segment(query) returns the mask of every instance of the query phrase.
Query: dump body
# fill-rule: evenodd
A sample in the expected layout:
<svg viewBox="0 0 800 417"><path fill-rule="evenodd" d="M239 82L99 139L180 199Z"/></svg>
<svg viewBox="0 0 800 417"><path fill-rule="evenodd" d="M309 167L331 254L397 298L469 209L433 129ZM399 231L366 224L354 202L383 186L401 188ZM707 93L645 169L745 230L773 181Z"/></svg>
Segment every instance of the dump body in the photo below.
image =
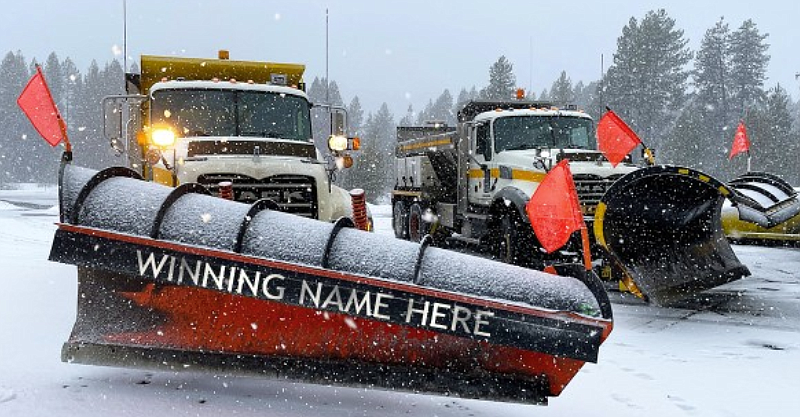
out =
<svg viewBox="0 0 800 417"><path fill-rule="evenodd" d="M79 291L77 321L62 354L65 361L106 365L182 369L212 368L217 372L254 374L318 383L366 386L506 401L541 403L562 391L585 361L596 361L600 343L607 337L613 325L594 292L580 280L534 271L355 230L347 219L332 224L269 210L263 201L248 205L208 196L200 185L186 184L174 189L138 180L135 171L117 169L95 172L66 165L61 182L62 222L54 240L50 260L78 265Z"/></svg>

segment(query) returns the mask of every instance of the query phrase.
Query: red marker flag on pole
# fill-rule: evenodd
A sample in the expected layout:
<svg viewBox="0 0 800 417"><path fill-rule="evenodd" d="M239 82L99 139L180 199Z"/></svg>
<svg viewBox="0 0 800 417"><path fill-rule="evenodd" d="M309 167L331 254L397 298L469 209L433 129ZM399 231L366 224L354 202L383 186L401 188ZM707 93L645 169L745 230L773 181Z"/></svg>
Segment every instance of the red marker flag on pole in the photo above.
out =
<svg viewBox="0 0 800 417"><path fill-rule="evenodd" d="M37 131L53 148L66 138L66 127L59 113L48 88L43 75L39 66L36 66L36 73L27 84L17 100L18 105L30 120L32 124Z"/></svg>
<svg viewBox="0 0 800 417"><path fill-rule="evenodd" d="M745 152L749 152L750 148L750 142L748 138L745 125L743 121L740 121L735 134L732 146L729 157L729 161L737 154Z"/></svg>
<svg viewBox="0 0 800 417"><path fill-rule="evenodd" d="M565 245L573 232L586 228L569 166L568 160L564 159L551 170L540 184L526 206L526 211L535 234L542 246L549 254Z"/></svg>
<svg viewBox="0 0 800 417"><path fill-rule="evenodd" d="M608 110L601 118L598 124L597 129L598 145L599 149L611 163L615 167L638 145L642 143L640 139L631 128L612 111Z"/></svg>

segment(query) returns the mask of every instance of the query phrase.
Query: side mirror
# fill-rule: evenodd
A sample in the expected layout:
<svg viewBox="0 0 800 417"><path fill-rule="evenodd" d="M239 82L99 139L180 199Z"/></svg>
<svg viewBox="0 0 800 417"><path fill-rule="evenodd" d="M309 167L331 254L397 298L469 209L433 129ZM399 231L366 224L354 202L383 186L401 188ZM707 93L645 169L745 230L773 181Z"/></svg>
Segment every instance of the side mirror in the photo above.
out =
<svg viewBox="0 0 800 417"><path fill-rule="evenodd" d="M346 136L347 130L346 110L337 108L331 108L331 131L332 135L342 136Z"/></svg>
<svg viewBox="0 0 800 417"><path fill-rule="evenodd" d="M114 96L104 97L102 101L103 129L103 135L109 142L116 151L123 140L123 107L125 103L120 97Z"/></svg>
<svg viewBox="0 0 800 417"><path fill-rule="evenodd" d="M140 95L116 95L104 97L101 104L103 123L103 135L109 143L117 156L120 156L127 151L128 144L128 131L131 121L138 119L138 110L140 105L146 98L146 96Z"/></svg>

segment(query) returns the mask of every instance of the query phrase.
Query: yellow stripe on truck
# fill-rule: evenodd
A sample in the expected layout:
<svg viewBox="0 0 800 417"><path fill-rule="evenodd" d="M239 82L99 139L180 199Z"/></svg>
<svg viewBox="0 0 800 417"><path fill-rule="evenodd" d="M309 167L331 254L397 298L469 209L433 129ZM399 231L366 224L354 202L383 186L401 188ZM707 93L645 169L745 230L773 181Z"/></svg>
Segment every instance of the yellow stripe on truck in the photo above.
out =
<svg viewBox="0 0 800 417"><path fill-rule="evenodd" d="M449 145L453 143L450 139L442 139L438 140L413 144L403 145L400 147L401 151L405 151L414 150L422 148L434 147L444 145Z"/></svg>
<svg viewBox="0 0 800 417"><path fill-rule="evenodd" d="M539 183L544 179L546 175L545 173L523 170L514 169L512 172L512 179ZM474 179L479 179L484 178L484 171L479 169L471 169L469 172L469 178ZM497 167L490 170L490 178L500 178L500 171Z"/></svg>
<svg viewBox="0 0 800 417"><path fill-rule="evenodd" d="M606 210L606 206L604 202L599 202L595 209L595 213L593 229L595 238L598 244L599 244L603 247L607 247L605 242L603 229L604 217Z"/></svg>

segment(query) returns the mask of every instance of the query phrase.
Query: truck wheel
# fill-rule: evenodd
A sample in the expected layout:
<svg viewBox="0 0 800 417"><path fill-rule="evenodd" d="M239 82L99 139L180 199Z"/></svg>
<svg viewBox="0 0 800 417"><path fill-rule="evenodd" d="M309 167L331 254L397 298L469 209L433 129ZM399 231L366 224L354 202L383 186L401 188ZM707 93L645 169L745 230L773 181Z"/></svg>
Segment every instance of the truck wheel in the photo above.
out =
<svg viewBox="0 0 800 417"><path fill-rule="evenodd" d="M395 237L399 239L408 239L408 214L409 216L408 208L405 202L398 200L393 207L393 216L392 221Z"/></svg>
<svg viewBox="0 0 800 417"><path fill-rule="evenodd" d="M427 233L427 223L422 218L423 211L421 205L415 203L410 206L408 217L408 237L410 241L419 243Z"/></svg>
<svg viewBox="0 0 800 417"><path fill-rule="evenodd" d="M494 257L499 261L520 266L532 266L535 255L533 242L533 234L525 229L526 225L520 218L513 208L505 211L502 215L499 223L497 239L495 243Z"/></svg>

